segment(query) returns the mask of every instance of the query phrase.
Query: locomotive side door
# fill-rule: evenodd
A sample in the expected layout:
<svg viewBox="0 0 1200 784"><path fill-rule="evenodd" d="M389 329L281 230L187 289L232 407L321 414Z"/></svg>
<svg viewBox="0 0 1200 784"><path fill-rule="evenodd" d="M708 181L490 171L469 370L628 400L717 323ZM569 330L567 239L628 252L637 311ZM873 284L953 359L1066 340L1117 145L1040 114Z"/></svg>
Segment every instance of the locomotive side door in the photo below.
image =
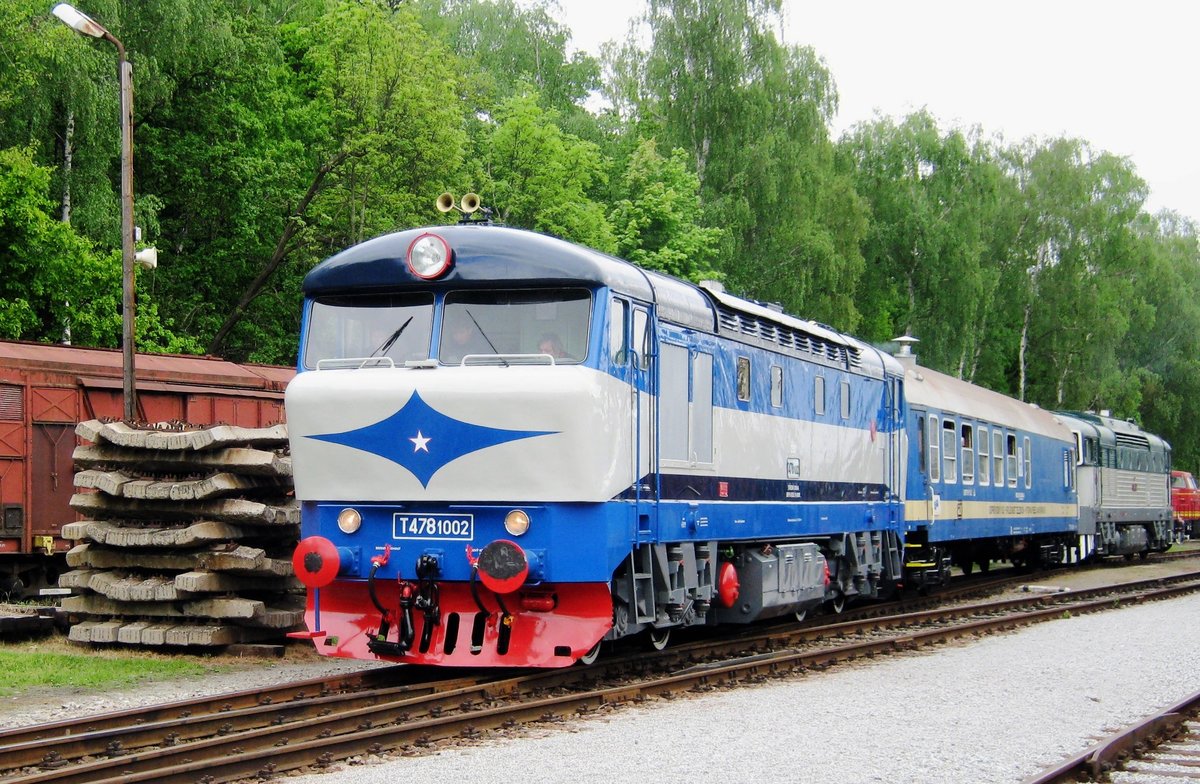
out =
<svg viewBox="0 0 1200 784"><path fill-rule="evenodd" d="M648 306L635 302L632 309L630 342L631 352L631 435L636 493L637 536L639 541L654 540L657 530L658 467L657 440L657 353L652 311Z"/></svg>

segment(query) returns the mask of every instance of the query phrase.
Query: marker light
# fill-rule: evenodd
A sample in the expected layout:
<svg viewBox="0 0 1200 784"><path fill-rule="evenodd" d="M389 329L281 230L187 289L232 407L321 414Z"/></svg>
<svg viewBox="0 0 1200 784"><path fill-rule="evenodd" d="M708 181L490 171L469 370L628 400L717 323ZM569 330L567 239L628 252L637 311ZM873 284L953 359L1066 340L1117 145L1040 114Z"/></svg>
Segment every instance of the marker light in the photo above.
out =
<svg viewBox="0 0 1200 784"><path fill-rule="evenodd" d="M358 531L362 522L360 513L350 507L342 510L339 514L337 520L338 527L344 534L352 534Z"/></svg>
<svg viewBox="0 0 1200 784"><path fill-rule="evenodd" d="M438 278L447 272L451 266L452 256L451 249L444 239L434 234L426 233L416 238L410 245L407 254L407 263L410 270L417 277L428 280Z"/></svg>
<svg viewBox="0 0 1200 784"><path fill-rule="evenodd" d="M512 510L506 516L504 522L504 527L509 534L515 536L520 536L528 531L530 524L530 518L523 510Z"/></svg>

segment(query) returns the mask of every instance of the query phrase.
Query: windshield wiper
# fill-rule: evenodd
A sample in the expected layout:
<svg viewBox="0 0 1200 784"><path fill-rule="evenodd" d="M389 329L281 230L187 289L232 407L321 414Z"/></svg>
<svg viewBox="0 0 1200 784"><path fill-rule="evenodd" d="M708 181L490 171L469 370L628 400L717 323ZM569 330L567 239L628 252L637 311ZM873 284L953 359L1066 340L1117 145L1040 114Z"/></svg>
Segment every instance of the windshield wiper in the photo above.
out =
<svg viewBox="0 0 1200 784"><path fill-rule="evenodd" d="M387 338L383 343L368 356L372 357L385 354L392 346L415 317L410 316L404 323Z"/></svg>
<svg viewBox="0 0 1200 784"><path fill-rule="evenodd" d="M468 309L464 308L464 310L488 345L503 365L504 367L508 367L509 363L500 353L496 348L494 344L473 315Z"/></svg>

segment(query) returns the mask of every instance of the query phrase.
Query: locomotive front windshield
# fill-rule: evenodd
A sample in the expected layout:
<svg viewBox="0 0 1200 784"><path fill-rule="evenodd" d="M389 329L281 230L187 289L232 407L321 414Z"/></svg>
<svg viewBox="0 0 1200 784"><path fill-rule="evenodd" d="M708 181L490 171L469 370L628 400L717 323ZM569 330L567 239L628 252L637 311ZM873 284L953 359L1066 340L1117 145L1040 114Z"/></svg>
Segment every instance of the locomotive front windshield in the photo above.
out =
<svg viewBox="0 0 1200 784"><path fill-rule="evenodd" d="M590 292L584 289L481 291L457 291L446 294L443 306L443 318L438 355L443 364L460 364L468 357L467 363L486 362L489 357L548 355L557 363L578 363L586 357L591 306Z"/></svg>
<svg viewBox="0 0 1200 784"><path fill-rule="evenodd" d="M303 363L305 368L314 369L319 361L353 358L388 357L398 364L411 360L428 359L434 309L434 296L428 293L361 296L324 297L315 301L311 309Z"/></svg>
<svg viewBox="0 0 1200 784"><path fill-rule="evenodd" d="M537 358L551 357L556 364L582 362L587 355L592 293L585 289L540 289L524 290L450 291L438 300L433 293L399 293L383 295L327 296L315 300L311 306L302 367L314 370L320 361L347 360L387 357L396 365L435 357L443 364L487 364L525 357L527 361L549 361ZM442 309L440 337L436 342L437 351L433 353L435 312Z"/></svg>

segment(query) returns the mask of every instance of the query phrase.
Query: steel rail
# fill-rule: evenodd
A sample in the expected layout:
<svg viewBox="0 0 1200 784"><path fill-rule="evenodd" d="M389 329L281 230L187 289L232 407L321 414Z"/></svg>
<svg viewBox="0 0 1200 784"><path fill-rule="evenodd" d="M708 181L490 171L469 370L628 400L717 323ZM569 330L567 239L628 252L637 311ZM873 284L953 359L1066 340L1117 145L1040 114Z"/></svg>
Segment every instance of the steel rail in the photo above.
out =
<svg viewBox="0 0 1200 784"><path fill-rule="evenodd" d="M1200 714L1200 692L1196 692L1189 697L1132 726L1113 734L1077 755L1050 769L1026 779L1022 784L1059 784L1084 780L1097 781L1119 767L1126 760L1177 736L1187 722Z"/></svg>
<svg viewBox="0 0 1200 784"><path fill-rule="evenodd" d="M208 714L216 714L244 708L303 699L342 692L352 692L384 685L394 685L400 668L376 668L351 673L291 682L280 685L220 694L76 718L0 731L0 748L32 741L42 741L131 724L164 721Z"/></svg>
<svg viewBox="0 0 1200 784"><path fill-rule="evenodd" d="M265 776L278 771L328 763L339 758L391 748L426 744L454 736L473 737L488 729L589 712L611 705L688 689L711 689L714 685L750 680L928 645L954 638L995 632L1075 613L1088 612L1200 590L1200 580L1188 584L1153 588L1137 595L1055 603L1016 614L971 620L954 626L902 631L890 637L807 651L792 649L743 656L734 661L714 662L638 682L541 697L546 691L598 677L592 668L526 676L356 709L348 713L310 718L222 737L86 763L10 779L14 784L40 782L213 782ZM525 700L516 704L494 704L502 699ZM1045 595L1034 598L1045 605Z"/></svg>

